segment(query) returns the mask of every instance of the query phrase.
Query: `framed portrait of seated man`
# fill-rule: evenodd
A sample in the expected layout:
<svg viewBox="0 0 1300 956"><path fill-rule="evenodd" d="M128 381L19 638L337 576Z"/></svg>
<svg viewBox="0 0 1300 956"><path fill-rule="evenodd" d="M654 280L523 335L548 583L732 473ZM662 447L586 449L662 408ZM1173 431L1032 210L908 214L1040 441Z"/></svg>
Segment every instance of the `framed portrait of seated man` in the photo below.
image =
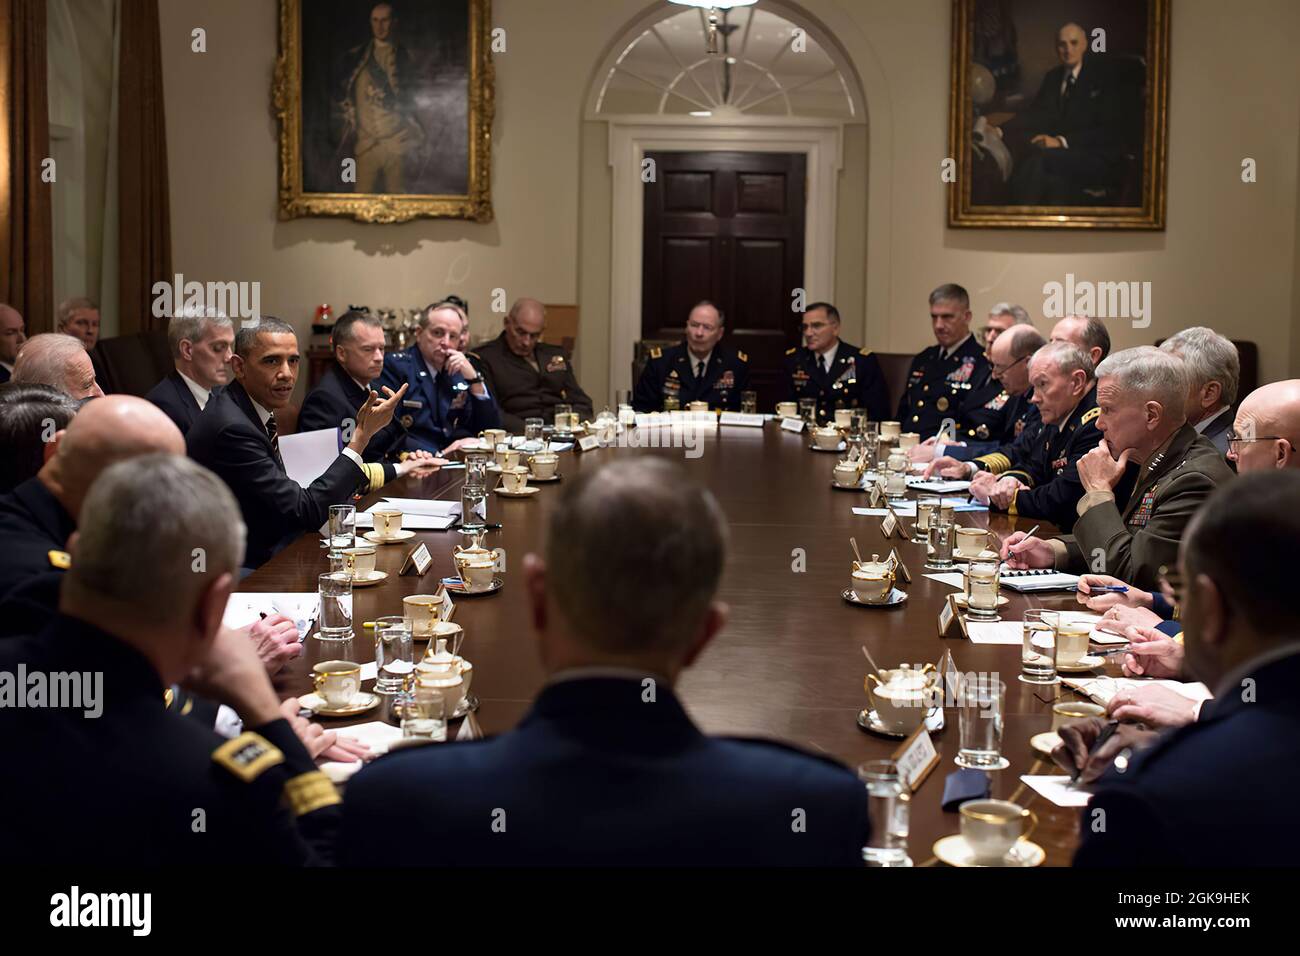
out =
<svg viewBox="0 0 1300 956"><path fill-rule="evenodd" d="M489 0L280 0L280 51L271 95L280 123L280 218L347 216L363 222L394 223L427 216L491 221L490 150L494 97Z"/></svg>
<svg viewBox="0 0 1300 956"><path fill-rule="evenodd" d="M950 111L950 154L941 171L949 192L949 226L1164 230L1166 218L1166 155L1168 90L1169 0L953 0L953 38Z"/></svg>

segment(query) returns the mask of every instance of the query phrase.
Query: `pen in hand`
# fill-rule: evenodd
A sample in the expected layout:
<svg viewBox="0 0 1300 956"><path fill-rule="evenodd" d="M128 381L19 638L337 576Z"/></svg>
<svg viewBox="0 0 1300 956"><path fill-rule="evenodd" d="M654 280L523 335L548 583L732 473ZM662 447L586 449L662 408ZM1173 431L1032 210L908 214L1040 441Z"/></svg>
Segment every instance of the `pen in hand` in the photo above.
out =
<svg viewBox="0 0 1300 956"><path fill-rule="evenodd" d="M1115 733L1119 726L1119 722L1113 720L1108 722L1090 749L1083 764L1077 766L1071 775L1071 784L1076 786L1082 772L1092 757Z"/></svg>

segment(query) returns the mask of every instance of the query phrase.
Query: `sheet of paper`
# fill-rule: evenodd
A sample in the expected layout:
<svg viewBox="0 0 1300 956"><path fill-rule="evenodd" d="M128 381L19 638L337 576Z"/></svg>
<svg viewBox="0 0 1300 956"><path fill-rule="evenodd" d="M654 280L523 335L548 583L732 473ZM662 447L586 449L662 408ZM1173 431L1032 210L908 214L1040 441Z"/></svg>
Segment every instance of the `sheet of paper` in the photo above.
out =
<svg viewBox="0 0 1300 956"><path fill-rule="evenodd" d="M971 642L975 644L982 644L1020 646L1023 641L1023 627L1021 622L1015 621L981 622L968 620L967 628Z"/></svg>
<svg viewBox="0 0 1300 956"><path fill-rule="evenodd" d="M1091 798L1091 793L1076 786L1068 776L1048 775L1021 775L1020 780L1046 799L1058 806L1068 808L1077 808L1087 806Z"/></svg>
<svg viewBox="0 0 1300 956"><path fill-rule="evenodd" d="M316 593L237 592L230 595L223 617L223 625L235 629L246 627L261 619L263 615L283 614L294 621L299 633L299 640L303 639L310 625L318 617L319 599Z"/></svg>
<svg viewBox="0 0 1300 956"><path fill-rule="evenodd" d="M445 515L436 515L407 513L404 508L402 526L404 530L445 530L455 523L460 514L460 502L448 502L452 507L452 513ZM381 502L356 515L356 527L361 530L374 528L373 510L395 507L389 504Z"/></svg>
<svg viewBox="0 0 1300 956"><path fill-rule="evenodd" d="M964 498L944 498L943 503L952 505L955 512L984 512L988 510L987 506L972 503ZM906 500L893 503L892 508L898 516L911 518L916 517L917 502L913 500ZM885 508L861 508L855 507L852 512L857 515L870 516L882 516L887 513Z"/></svg>
<svg viewBox="0 0 1300 956"><path fill-rule="evenodd" d="M359 740L370 748L370 754L372 758L386 753L394 741L400 739L402 735L400 728L378 721L340 728L338 734ZM335 783L342 783L364 767L367 761L363 759L350 763L335 761L326 761L320 765L321 771Z"/></svg>
<svg viewBox="0 0 1300 956"><path fill-rule="evenodd" d="M1053 572L1041 574L1006 576L1007 566L1004 562L1002 569L1001 585L1019 593L1029 593L1037 591L1074 591L1079 577L1075 575L1061 572Z"/></svg>
<svg viewBox="0 0 1300 956"><path fill-rule="evenodd" d="M1205 684L1198 682L1186 683L1167 679L1151 680L1107 677L1075 678L1062 675L1062 683L1076 689L1101 705L1107 706L1118 691L1134 688L1153 683L1161 685L1194 701L1208 700L1213 696Z"/></svg>
<svg viewBox="0 0 1300 956"><path fill-rule="evenodd" d="M960 573L945 572L943 573L927 573L923 575L925 577L936 582L950 586L959 590L964 590L965 585L964 580L964 575Z"/></svg>
<svg viewBox="0 0 1300 956"><path fill-rule="evenodd" d="M971 482L966 480L928 479L909 476L906 480L908 488L938 494L943 494L963 492L969 489Z"/></svg>
<svg viewBox="0 0 1300 956"><path fill-rule="evenodd" d="M320 477L340 453L339 430L334 428L281 436L279 440L280 452L284 462L287 475L304 488Z"/></svg>
<svg viewBox="0 0 1300 956"><path fill-rule="evenodd" d="M384 500L387 504L408 514L445 516L458 512L460 502L441 500L399 498L385 497Z"/></svg>

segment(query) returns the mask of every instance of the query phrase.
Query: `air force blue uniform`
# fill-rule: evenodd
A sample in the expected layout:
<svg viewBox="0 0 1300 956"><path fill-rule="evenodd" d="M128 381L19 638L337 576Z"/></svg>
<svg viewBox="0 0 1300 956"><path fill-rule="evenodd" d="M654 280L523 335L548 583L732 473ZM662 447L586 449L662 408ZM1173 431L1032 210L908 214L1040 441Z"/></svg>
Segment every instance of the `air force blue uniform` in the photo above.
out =
<svg viewBox="0 0 1300 956"><path fill-rule="evenodd" d="M482 398L472 395L470 383L460 375L435 374L426 364L418 346L414 345L404 351L385 356L384 369L378 382L396 391L405 383L410 386L395 414L395 420L403 431L396 449L405 451L424 450L436 454L458 439L476 436L484 429L499 427L501 417L491 393Z"/></svg>

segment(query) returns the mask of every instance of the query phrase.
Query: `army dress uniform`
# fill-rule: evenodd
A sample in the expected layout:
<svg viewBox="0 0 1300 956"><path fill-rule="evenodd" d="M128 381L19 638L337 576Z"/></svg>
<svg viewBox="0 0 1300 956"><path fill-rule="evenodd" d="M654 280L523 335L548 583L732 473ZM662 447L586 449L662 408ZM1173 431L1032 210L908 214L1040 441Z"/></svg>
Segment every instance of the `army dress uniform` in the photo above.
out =
<svg viewBox="0 0 1300 956"><path fill-rule="evenodd" d="M1017 492L1008 509L1009 514L1048 520L1068 533L1077 520L1076 505L1084 493L1077 471L1077 460L1098 445L1102 436L1095 423L1100 414L1094 385L1062 424L1041 425L1037 431L1023 430L1019 439L995 452L974 459L974 464L981 470L1016 478L1028 487Z"/></svg>
<svg viewBox="0 0 1300 956"><path fill-rule="evenodd" d="M784 368L789 387L788 400L816 399L818 420L824 422L832 420L835 409L854 408L865 410L872 421L882 421L888 416L888 392L878 361L867 348L860 349L841 340L828 370L822 368L822 355L804 347L790 349L785 353Z"/></svg>
<svg viewBox="0 0 1300 956"><path fill-rule="evenodd" d="M477 367L485 370L485 381L500 410L502 427L513 433L523 433L526 418L543 418L549 425L554 417L554 409L557 404L570 404L581 419L590 419L594 412L592 401L578 383L571 363L560 346L537 343L533 355L535 365L527 359L519 356L510 349L504 333L466 354Z"/></svg>
<svg viewBox="0 0 1300 956"><path fill-rule="evenodd" d="M1056 568L1074 573L1106 573L1146 590L1157 591L1162 568L1175 568L1180 541L1192 517L1218 485L1233 479L1234 474L1211 440L1197 434L1193 426L1185 424L1148 463L1131 462L1113 491L1086 492L1077 505L1078 516L1071 535L1052 540ZM1097 567L1099 557L1104 558L1104 567Z"/></svg>
<svg viewBox="0 0 1300 956"><path fill-rule="evenodd" d="M0 642L0 672L26 673L28 707L0 706L0 733L7 742L9 760L31 778L31 785L0 787L0 820L5 820L5 855L15 863L94 866L229 865L297 865L329 862L340 813L339 794L315 764L287 721L280 717L227 741L199 722L165 708L166 690L156 670L139 651L87 622L59 614L40 634ZM86 695L60 706L31 706L31 675L36 674L99 675L96 708Z"/></svg>
<svg viewBox="0 0 1300 956"><path fill-rule="evenodd" d="M988 361L973 335L969 335L949 356L944 357L942 347L936 344L924 350L913 359L897 414L904 430L919 433L925 438L935 434L946 418L961 422L964 411L972 405L971 392L984 385L990 373Z"/></svg>
<svg viewBox="0 0 1300 956"><path fill-rule="evenodd" d="M460 375L435 374L426 364L418 346L414 345L404 351L386 355L379 383L396 391L405 383L410 386L394 416L403 432L396 450L426 450L436 455L457 439L476 436L485 429L499 427L500 417L490 386L484 378L485 397L473 396L470 383Z"/></svg>
<svg viewBox="0 0 1300 956"><path fill-rule="evenodd" d="M76 523L60 502L36 476L19 484L8 494L0 498L0 598L30 578L54 570L65 570L69 563L65 550L68 539L76 529Z"/></svg>
<svg viewBox="0 0 1300 956"><path fill-rule="evenodd" d="M689 353L688 345L684 342L667 349L652 348L646 365L634 389L633 406L637 412L663 411L665 399L675 398L680 409L686 409L691 402L706 401L711 409L738 411L740 407L740 393L748 388L749 373L748 358L745 353L719 344L711 352L702 377L696 375L698 359Z"/></svg>
<svg viewBox="0 0 1300 956"><path fill-rule="evenodd" d="M990 377L990 384L972 391L969 404L959 424L954 440L964 442L964 445L945 446L943 454L958 460L969 461L1013 443L1027 429L1035 430L1042 427L1038 407L1031 402L1033 392L1032 387L1020 395L1010 396L998 382Z"/></svg>

